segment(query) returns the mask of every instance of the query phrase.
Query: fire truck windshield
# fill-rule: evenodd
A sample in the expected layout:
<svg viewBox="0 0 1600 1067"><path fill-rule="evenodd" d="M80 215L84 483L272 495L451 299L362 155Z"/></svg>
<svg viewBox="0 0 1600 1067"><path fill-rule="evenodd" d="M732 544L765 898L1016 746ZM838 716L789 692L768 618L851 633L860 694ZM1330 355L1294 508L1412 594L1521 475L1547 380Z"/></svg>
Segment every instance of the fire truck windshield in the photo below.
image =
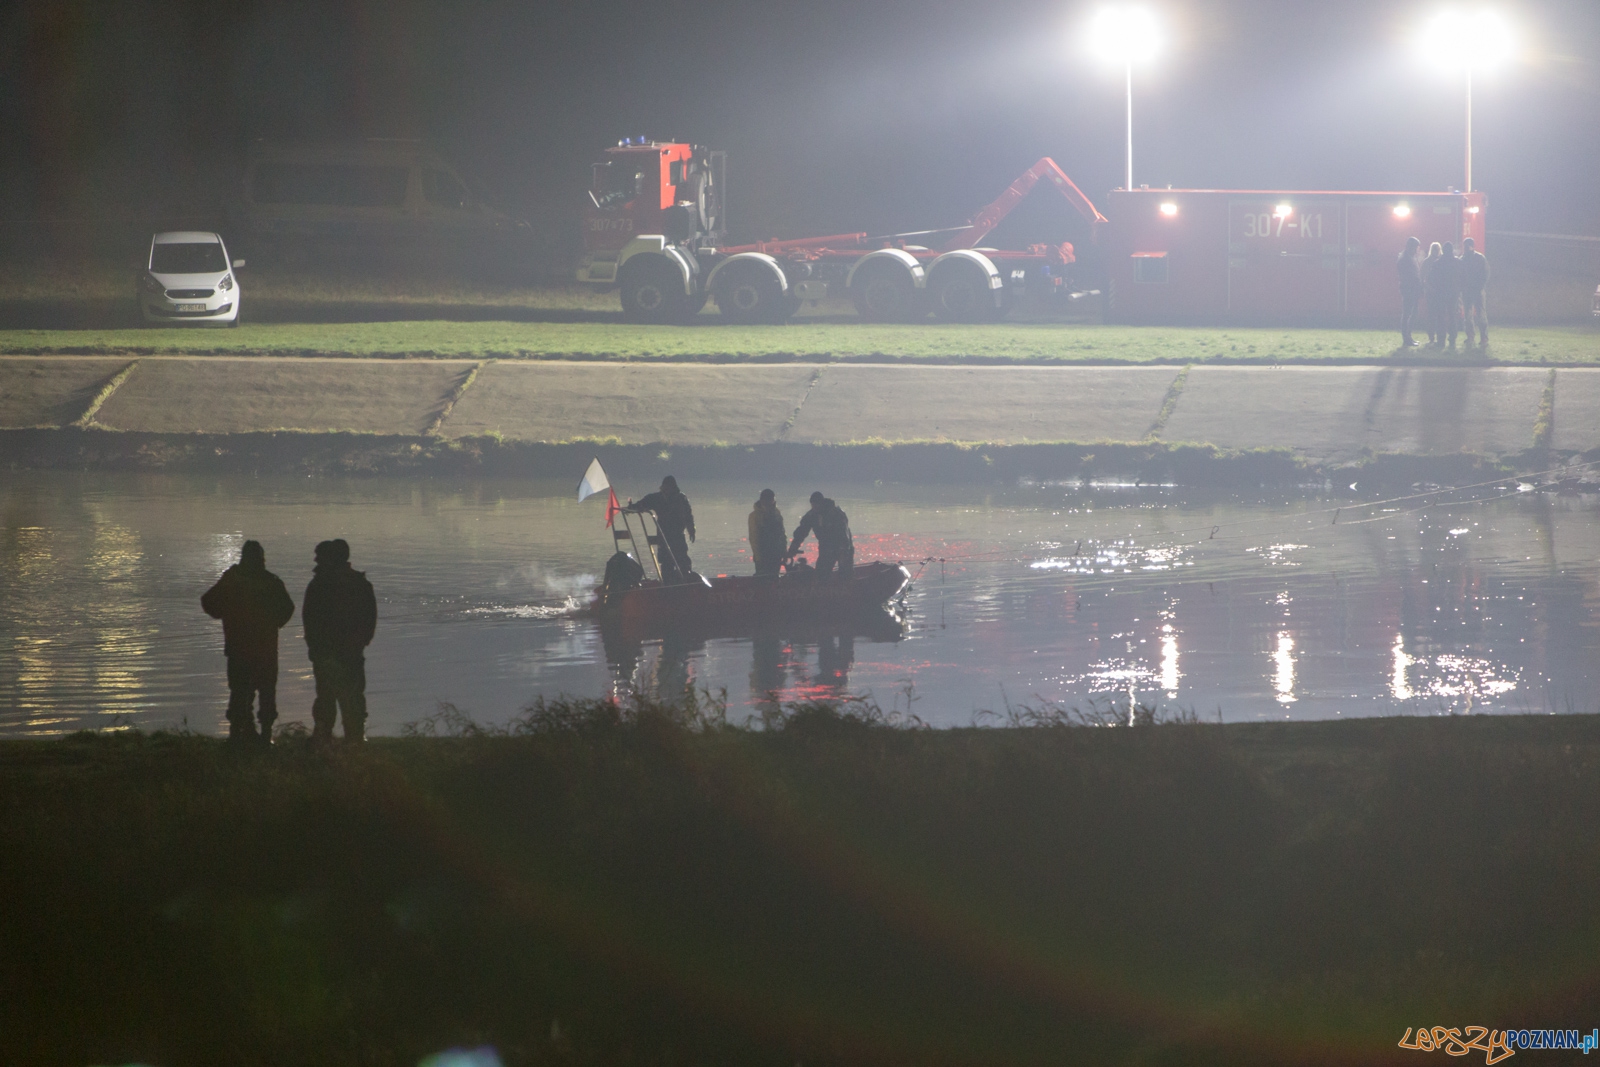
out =
<svg viewBox="0 0 1600 1067"><path fill-rule="evenodd" d="M597 206L603 208L617 206L642 192L644 174L630 171L609 162L594 164L592 171L591 193Z"/></svg>

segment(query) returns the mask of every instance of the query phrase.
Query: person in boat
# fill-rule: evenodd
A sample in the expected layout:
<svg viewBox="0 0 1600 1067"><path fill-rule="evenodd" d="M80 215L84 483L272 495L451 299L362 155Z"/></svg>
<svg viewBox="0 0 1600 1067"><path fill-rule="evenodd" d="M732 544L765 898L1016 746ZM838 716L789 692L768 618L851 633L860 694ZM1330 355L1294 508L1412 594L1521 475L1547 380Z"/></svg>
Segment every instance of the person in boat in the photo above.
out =
<svg viewBox="0 0 1600 1067"><path fill-rule="evenodd" d="M785 528L783 517L777 507L774 490L763 489L748 518L748 539L756 575L778 577L784 556Z"/></svg>
<svg viewBox="0 0 1600 1067"><path fill-rule="evenodd" d="M659 559L663 580L668 583L685 580L693 572L687 544L695 540L695 523L690 501L679 489L674 476L664 477L659 491L647 495L623 510L635 513L650 512L655 516L663 543Z"/></svg>
<svg viewBox="0 0 1600 1067"><path fill-rule="evenodd" d="M795 531L785 557L794 557L807 536L814 533L818 544L816 575L818 579L828 579L837 564L839 579L848 580L853 573L853 540L846 513L818 490L810 495L810 508Z"/></svg>

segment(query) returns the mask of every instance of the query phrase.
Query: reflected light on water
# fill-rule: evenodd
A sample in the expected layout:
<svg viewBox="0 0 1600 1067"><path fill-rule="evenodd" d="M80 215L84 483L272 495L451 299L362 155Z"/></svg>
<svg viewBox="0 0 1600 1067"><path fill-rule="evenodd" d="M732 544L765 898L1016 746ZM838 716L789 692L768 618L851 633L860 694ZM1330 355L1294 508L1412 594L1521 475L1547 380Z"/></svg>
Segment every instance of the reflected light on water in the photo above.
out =
<svg viewBox="0 0 1600 1067"><path fill-rule="evenodd" d="M1294 640L1288 633L1280 632L1277 637L1277 645L1273 657L1275 666L1274 685L1277 701L1282 704L1294 703L1297 699L1294 693L1295 681Z"/></svg>
<svg viewBox="0 0 1600 1067"><path fill-rule="evenodd" d="M1407 681L1407 668L1416 661L1404 651L1404 635L1397 633L1393 647L1393 664L1390 687L1391 695L1395 700L1404 701L1411 699L1413 692Z"/></svg>
<svg viewBox="0 0 1600 1067"><path fill-rule="evenodd" d="M1176 699L1180 680L1182 676L1179 666L1179 658L1177 637L1171 624L1164 624L1163 629L1160 680L1161 687L1165 690L1169 699Z"/></svg>

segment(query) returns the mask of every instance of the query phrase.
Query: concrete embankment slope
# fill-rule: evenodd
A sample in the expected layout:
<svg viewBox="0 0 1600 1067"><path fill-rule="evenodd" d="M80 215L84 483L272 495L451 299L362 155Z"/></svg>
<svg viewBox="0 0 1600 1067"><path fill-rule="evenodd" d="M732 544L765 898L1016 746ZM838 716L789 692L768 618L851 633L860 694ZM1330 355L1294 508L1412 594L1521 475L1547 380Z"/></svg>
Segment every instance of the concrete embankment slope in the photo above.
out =
<svg viewBox="0 0 1600 1067"><path fill-rule="evenodd" d="M1600 448L1600 368L1312 366L961 366L826 364L732 365L305 358L0 356L0 429L72 427L167 435L339 432L448 441L481 438L533 443L607 442L623 445L723 446L960 443L1012 446L1058 443L1195 443L1227 450L1282 449L1311 464L1350 464L1372 454L1513 456L1537 448L1577 454Z"/></svg>

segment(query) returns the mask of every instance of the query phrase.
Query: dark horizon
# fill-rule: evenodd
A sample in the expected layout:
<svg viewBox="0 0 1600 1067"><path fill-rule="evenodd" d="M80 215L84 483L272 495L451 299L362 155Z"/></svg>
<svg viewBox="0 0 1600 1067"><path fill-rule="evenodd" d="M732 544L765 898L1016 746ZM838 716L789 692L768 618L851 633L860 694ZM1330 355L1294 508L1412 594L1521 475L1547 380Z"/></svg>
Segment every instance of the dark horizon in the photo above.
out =
<svg viewBox="0 0 1600 1067"><path fill-rule="evenodd" d="M226 27L199 0L24 0L0 20L0 133L12 150L0 166L0 217L7 221L212 211L231 190L225 176L254 137L284 140L417 135L437 145L510 207L558 222L580 194L596 153L625 135L683 139L729 150L731 219L738 238L948 225L963 220L1041 155L1052 155L1097 204L1123 180L1122 77L1089 61L1079 41L1094 4L1007 0L989 7L890 0L867 9L828 0L752 13L748 5L642 5L600 0L578 9L487 0L472 6L339 0L324 4L242 1ZM1199 187L1441 190L1462 184L1463 87L1420 68L1411 41L1436 3L1307 5L1279 0L1198 0L1152 4L1168 28L1169 48L1149 70L1135 72L1135 184ZM1580 0L1528 0L1498 6L1522 39L1519 59L1477 82L1474 185L1490 195L1492 229L1600 235L1600 199L1591 194L1600 165L1600 6Z"/></svg>

